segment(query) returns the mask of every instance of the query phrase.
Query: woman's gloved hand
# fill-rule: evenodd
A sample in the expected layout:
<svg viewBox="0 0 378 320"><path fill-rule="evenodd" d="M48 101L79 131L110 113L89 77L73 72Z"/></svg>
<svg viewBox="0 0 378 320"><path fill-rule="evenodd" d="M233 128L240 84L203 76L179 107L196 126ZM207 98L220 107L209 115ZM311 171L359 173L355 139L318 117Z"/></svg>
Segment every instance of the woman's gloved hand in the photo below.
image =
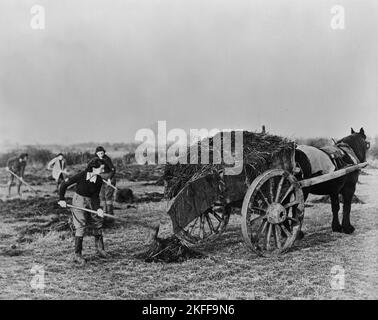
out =
<svg viewBox="0 0 378 320"><path fill-rule="evenodd" d="M67 206L67 205L66 201L62 200L60 200L59 202L58 200L58 205L63 208L66 208Z"/></svg>
<svg viewBox="0 0 378 320"><path fill-rule="evenodd" d="M102 218L104 217L104 213L102 209L100 207L97 211L97 215Z"/></svg>

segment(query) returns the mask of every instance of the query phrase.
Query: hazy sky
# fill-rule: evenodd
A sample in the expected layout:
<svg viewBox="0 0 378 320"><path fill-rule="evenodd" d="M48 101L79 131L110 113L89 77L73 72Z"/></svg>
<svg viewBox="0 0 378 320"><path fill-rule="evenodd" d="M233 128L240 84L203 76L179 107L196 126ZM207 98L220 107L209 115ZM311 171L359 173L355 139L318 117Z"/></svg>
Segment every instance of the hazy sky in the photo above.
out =
<svg viewBox="0 0 378 320"><path fill-rule="evenodd" d="M363 125L369 135L378 135L378 0L327 1L315 0L165 0L0 0L0 142L37 143L70 143L90 141L133 141L137 129L150 126L158 120L166 120L169 128L241 128L257 130L265 123L269 131L286 136L318 136L341 137L348 134L351 126L358 130ZM32 30L30 8L37 3L46 8L46 30ZM345 30L334 30L330 27L331 7L339 3L345 7Z"/></svg>

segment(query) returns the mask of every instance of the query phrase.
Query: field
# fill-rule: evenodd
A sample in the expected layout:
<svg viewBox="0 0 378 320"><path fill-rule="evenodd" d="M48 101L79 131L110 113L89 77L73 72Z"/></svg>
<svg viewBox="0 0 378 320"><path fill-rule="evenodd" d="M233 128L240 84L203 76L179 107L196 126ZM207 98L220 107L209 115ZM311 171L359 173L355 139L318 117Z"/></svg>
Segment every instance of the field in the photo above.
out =
<svg viewBox="0 0 378 320"><path fill-rule="evenodd" d="M32 193L24 192L24 200L14 199L0 202L0 299L378 299L378 257L376 247L378 243L378 197L378 169L367 169L365 175L361 175L356 194L365 204L353 204L351 218L356 230L352 235L332 233L330 226L331 219L330 204L316 201L314 196L307 201L304 225L305 238L297 243L289 253L275 258L261 258L248 251L242 238L240 227L240 216L233 215L226 231L217 241L196 249L205 256L180 263L148 263L137 258L137 254L145 249L145 242L152 224L161 223L160 238L168 237L171 233L170 219L166 213L166 201L152 202L145 195L152 192L163 193L163 187L147 181L131 181L124 179L118 182L121 187L130 187L137 196L144 200L129 207L117 203L116 215L125 219L125 222L118 222L111 228L105 230L105 246L111 257L106 261L95 256L93 238L89 236L84 239L84 254L88 262L82 269L72 263L73 241L70 230L64 225L60 231L60 224L53 224L55 217L69 216L69 210L55 208L54 182L46 177L34 186L41 191L41 198L36 198ZM37 268L44 268L44 289L39 289L32 285ZM345 283L337 288L332 285L340 273L345 272ZM6 193L4 172L1 171L1 197ZM46 211L44 205L52 207ZM29 179L35 179L30 174Z"/></svg>

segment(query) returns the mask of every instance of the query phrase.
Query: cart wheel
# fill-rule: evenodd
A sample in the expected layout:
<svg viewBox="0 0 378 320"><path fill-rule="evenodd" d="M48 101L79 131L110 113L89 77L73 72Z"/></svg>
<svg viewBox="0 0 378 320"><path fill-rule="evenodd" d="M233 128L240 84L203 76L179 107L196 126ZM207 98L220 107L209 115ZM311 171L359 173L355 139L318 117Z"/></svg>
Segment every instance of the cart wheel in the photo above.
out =
<svg viewBox="0 0 378 320"><path fill-rule="evenodd" d="M222 205L218 204L214 204L214 205L192 221L177 234L177 236L182 242L188 246L198 245L203 243L212 241L219 237L221 233L225 230L229 220L231 209L227 206Z"/></svg>
<svg viewBox="0 0 378 320"><path fill-rule="evenodd" d="M286 171L281 169L274 169L266 172L257 177L249 187L243 201L242 210L242 233L245 241L249 248L261 256L267 256L274 255L285 252L292 246L298 235L301 229L304 213L304 203L303 192L296 179L293 175Z"/></svg>

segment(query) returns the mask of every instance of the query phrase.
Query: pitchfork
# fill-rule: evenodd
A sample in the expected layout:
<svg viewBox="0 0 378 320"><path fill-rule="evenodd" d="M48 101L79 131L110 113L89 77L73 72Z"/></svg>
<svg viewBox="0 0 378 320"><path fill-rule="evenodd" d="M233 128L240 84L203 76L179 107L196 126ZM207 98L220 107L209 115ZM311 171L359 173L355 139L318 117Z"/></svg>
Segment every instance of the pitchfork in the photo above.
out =
<svg viewBox="0 0 378 320"><path fill-rule="evenodd" d="M94 214L99 215L97 211L85 208L72 205L69 204L65 205L69 208L71 208L81 210ZM103 213L104 217L106 217L121 221L125 222L127 221L123 219L106 213Z"/></svg>
<svg viewBox="0 0 378 320"><path fill-rule="evenodd" d="M28 187L34 192L36 193L34 194L38 194L39 190L34 189L34 188L20 177L14 173L14 172L9 169L5 169L20 181L26 185Z"/></svg>
<svg viewBox="0 0 378 320"><path fill-rule="evenodd" d="M108 180L102 179L104 183L105 183L116 191L118 191L118 188L107 181Z"/></svg>

